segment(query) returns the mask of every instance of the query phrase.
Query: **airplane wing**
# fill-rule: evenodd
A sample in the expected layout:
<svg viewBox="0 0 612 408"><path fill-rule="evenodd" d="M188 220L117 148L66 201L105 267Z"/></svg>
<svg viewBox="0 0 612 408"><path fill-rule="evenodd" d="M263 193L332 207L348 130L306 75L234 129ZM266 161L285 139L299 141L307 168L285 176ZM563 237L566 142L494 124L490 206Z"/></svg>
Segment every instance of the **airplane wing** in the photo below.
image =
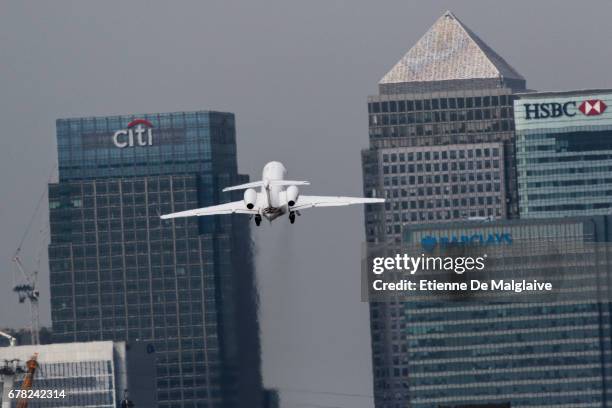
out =
<svg viewBox="0 0 612 408"><path fill-rule="evenodd" d="M300 195L295 206L291 207L292 210L300 210L313 207L319 207L342 206L356 204L381 203L385 201L383 198L350 197L336 196L314 196Z"/></svg>
<svg viewBox="0 0 612 408"><path fill-rule="evenodd" d="M196 216L216 215L237 213L242 214L256 214L259 212L254 209L247 209L243 200L217 205L190 210L168 214L163 215L159 218L166 219Z"/></svg>

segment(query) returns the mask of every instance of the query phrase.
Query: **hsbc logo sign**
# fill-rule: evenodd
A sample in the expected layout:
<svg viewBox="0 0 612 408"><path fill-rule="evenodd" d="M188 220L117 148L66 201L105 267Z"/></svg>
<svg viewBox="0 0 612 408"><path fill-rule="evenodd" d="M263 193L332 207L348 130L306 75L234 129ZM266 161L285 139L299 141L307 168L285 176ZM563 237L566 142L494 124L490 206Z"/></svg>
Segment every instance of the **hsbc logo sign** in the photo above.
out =
<svg viewBox="0 0 612 408"><path fill-rule="evenodd" d="M114 145L119 148L122 148L138 146L152 146L153 144L152 130L153 126L148 120L142 119L135 119L128 124L126 129L116 131L112 138Z"/></svg>
<svg viewBox="0 0 612 408"><path fill-rule="evenodd" d="M568 117L572 117L576 115L575 108L576 110L576 101L570 101L562 104L555 102L547 103L525 104L523 105L525 109L525 119L529 120L534 119L556 118L564 116Z"/></svg>
<svg viewBox="0 0 612 408"><path fill-rule="evenodd" d="M564 103L552 102L545 103L523 104L524 108L525 118L527 120L566 117L574 117L579 112L586 116L597 116L603 114L608 106L601 100L596 99L594 100L586 100L581 102L573 101L569 101Z"/></svg>
<svg viewBox="0 0 612 408"><path fill-rule="evenodd" d="M580 112L587 116L597 116L602 114L606 110L607 106L602 100L587 100L582 102L579 108Z"/></svg>

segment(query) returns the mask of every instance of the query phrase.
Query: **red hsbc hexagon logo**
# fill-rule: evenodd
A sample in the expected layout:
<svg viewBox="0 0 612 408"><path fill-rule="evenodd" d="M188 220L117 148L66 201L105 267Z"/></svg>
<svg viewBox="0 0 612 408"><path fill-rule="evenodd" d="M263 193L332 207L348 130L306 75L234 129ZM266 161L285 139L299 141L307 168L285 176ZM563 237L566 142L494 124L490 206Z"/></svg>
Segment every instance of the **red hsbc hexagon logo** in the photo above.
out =
<svg viewBox="0 0 612 408"><path fill-rule="evenodd" d="M579 107L579 109L584 115L589 116L595 116L600 115L606 110L607 106L602 100L587 100L582 102L582 103Z"/></svg>

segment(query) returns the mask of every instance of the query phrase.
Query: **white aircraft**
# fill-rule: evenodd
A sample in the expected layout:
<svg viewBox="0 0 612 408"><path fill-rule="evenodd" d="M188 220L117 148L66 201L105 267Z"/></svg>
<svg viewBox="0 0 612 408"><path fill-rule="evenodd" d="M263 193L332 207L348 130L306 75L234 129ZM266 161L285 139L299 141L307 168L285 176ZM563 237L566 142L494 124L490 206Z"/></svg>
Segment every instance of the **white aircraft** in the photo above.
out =
<svg viewBox="0 0 612 408"><path fill-rule="evenodd" d="M271 222L284 214L288 214L290 222L294 223L296 215L301 215L299 211L307 208L316 207L341 206L366 203L381 203L386 200L379 198L316 196L300 195L297 186L309 185L309 181L300 181L284 180L287 171L284 165L279 162L273 161L266 164L263 170L262 180L225 188L222 191L244 190L244 200L163 215L161 219L167 219L183 217L228 214L248 214L254 217L256 225L260 225L263 216ZM259 193L254 190L259 187Z"/></svg>

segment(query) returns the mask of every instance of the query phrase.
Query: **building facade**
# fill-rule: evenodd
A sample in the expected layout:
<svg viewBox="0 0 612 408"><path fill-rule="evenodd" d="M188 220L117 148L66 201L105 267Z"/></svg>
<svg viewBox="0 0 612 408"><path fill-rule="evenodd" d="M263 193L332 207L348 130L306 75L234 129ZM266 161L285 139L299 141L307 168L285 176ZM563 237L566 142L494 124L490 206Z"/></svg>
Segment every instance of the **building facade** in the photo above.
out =
<svg viewBox="0 0 612 408"><path fill-rule="evenodd" d="M26 362L36 354L37 367L31 390L41 392L54 391L47 398L32 398L29 406L42 408L53 407L80 408L84 407L99 408L116 408L124 397L124 390L129 390L137 398L129 397L136 406L151 406L151 395L155 388L155 382L153 376L148 380L136 375L131 375L128 365L128 359L132 362L137 374L139 367L154 366L153 356L128 349L125 342L100 341L98 342L54 344L47 345L6 347L0 348L0 359L4 361L2 368L3 392L1 397L2 407L12 408L17 405L18 398L10 398L10 391L21 389Z"/></svg>
<svg viewBox="0 0 612 408"><path fill-rule="evenodd" d="M385 206L365 206L366 239L368 243L401 243L405 226L427 223L440 223L477 217L493 219L511 218L518 216L518 199L515 160L513 99L516 92L525 91L526 81L521 75L450 12L446 12L389 72L379 82L379 94L368 98L369 132L369 148L362 152L362 160L365 196L386 197ZM403 334L399 304L372 302L370 306L375 402L377 408L396 408L408 406L410 392L406 383L407 370L395 370L396 364L409 358L406 350L394 344Z"/></svg>
<svg viewBox="0 0 612 408"><path fill-rule="evenodd" d="M369 148L362 153L365 192L389 199L383 212L371 206L366 214L367 239L382 242L392 239L401 242L401 226L413 223L440 222L471 217L509 218L518 215L514 151L513 92L525 90L525 79L448 11L430 29L379 82L379 95L368 97L369 131ZM473 199L476 193L483 193L483 200Z"/></svg>
<svg viewBox="0 0 612 408"><path fill-rule="evenodd" d="M607 107L612 104L612 90L586 90L580 91L532 93L519 95L515 102L516 142L520 213L521 218L528 218L607 214L612 211L612 130L612 109Z"/></svg>
<svg viewBox="0 0 612 408"><path fill-rule="evenodd" d="M57 120L59 182L49 185L50 228L51 240L49 249L52 320L54 340L60 342L111 340L118 341L147 341L154 345L156 356L157 398L159 407L172 408L252 407L261 404L261 382L258 331L253 268L247 220L231 216L159 220L161 214L216 204L236 197L218 195L223 187L244 182L249 178L237 173L234 115L229 113L199 111L171 113L64 119Z"/></svg>
<svg viewBox="0 0 612 408"><path fill-rule="evenodd" d="M421 301L408 301L398 306L404 336L394 341L394 347L405 348L406 359L393 367L406 373L405 383L410 392L410 407L417 408L440 406L471 406L477 403L487 406L554 407L608 407L611 396L612 342L610 303L612 220L611 216L596 216L483 222L460 222L409 227L405 232L407 248L416 253L436 251L437 255L447 256L460 246L487 256L486 271L489 278L538 280L551 282L555 291L550 296L525 293L500 296L487 300L483 298L463 298L452 301L440 297ZM504 240L482 240L483 237L504 236ZM480 277L466 271L465 281Z"/></svg>

